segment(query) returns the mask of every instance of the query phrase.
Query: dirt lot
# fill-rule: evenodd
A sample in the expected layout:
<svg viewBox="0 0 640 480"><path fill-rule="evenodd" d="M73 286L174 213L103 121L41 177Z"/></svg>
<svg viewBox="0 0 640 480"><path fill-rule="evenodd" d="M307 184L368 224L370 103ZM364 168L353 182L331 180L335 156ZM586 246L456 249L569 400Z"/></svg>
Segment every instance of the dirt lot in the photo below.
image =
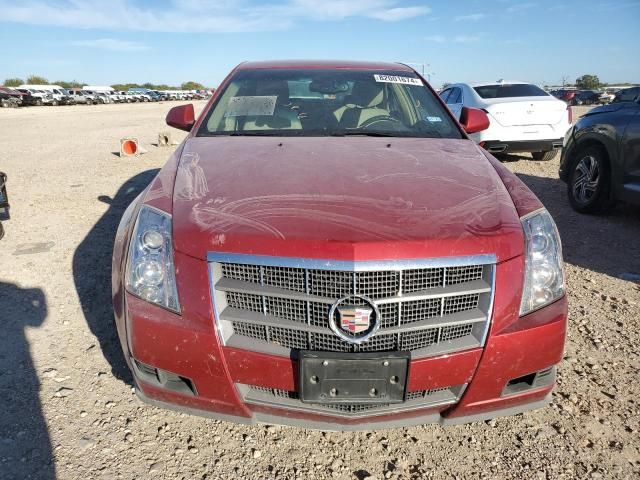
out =
<svg viewBox="0 0 640 480"><path fill-rule="evenodd" d="M640 274L640 209L624 206L603 217L578 216L569 209L564 186L557 178L558 158L548 163L536 163L525 157L510 156L505 163L531 187L555 217L564 243L570 311L569 342L551 407L510 418L456 427L425 426L368 433L326 433L271 426L247 427L183 415L142 405L134 395L115 334L110 305L110 259L113 234L124 207L149 180L174 149L153 146L167 110L175 103L28 108L0 111L0 170L6 171L12 210L0 248L0 479L71 479L360 478L536 478L640 478L640 406L639 402L640 286L628 274ZM138 158L118 158L119 138L135 135L149 152ZM174 140L183 136L173 129Z"/></svg>

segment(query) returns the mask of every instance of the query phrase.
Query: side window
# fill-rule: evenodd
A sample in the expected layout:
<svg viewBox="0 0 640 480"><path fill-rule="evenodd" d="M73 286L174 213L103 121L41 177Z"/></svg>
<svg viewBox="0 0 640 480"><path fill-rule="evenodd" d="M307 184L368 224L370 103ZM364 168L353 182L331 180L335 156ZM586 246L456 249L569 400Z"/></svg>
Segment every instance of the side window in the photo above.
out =
<svg viewBox="0 0 640 480"><path fill-rule="evenodd" d="M462 90L457 87L453 87L451 93L446 102L446 103L451 105L456 104L462 103Z"/></svg>
<svg viewBox="0 0 640 480"><path fill-rule="evenodd" d="M451 92L453 90L449 88L441 92L440 93L439 95L442 100L446 103L447 103L447 99Z"/></svg>
<svg viewBox="0 0 640 480"><path fill-rule="evenodd" d="M617 93L614 102L631 102L640 100L640 89L631 88Z"/></svg>

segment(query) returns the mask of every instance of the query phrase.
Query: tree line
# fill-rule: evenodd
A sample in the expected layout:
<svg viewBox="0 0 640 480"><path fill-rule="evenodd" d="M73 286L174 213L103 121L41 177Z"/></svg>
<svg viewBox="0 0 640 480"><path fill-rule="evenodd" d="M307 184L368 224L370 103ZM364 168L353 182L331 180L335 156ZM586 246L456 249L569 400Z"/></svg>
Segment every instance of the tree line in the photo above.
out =
<svg viewBox="0 0 640 480"><path fill-rule="evenodd" d="M76 88L80 88L88 83L76 81L77 80L69 81L60 80L51 82L42 76L32 75L25 79L17 78L7 78L4 82L4 86L11 87L16 87L23 84L36 85L58 85L63 88L67 89ZM110 87L120 91L132 88L144 88L152 90L201 90L207 88L200 83L192 81L187 81L178 86L173 86L165 84L142 83L144 84L132 83L115 84Z"/></svg>

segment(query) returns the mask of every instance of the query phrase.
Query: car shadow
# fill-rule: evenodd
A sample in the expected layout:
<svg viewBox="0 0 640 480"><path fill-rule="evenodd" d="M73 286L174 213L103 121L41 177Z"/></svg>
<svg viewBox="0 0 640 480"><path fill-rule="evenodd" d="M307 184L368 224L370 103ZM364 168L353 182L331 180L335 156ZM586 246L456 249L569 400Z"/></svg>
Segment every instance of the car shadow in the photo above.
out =
<svg viewBox="0 0 640 480"><path fill-rule="evenodd" d="M640 275L640 244L637 240L640 236L640 207L619 202L611 211L597 215L579 214L572 209L568 201L566 184L558 178L549 178L523 174L516 175L536 194L554 218L561 236L565 262L594 271L606 274L612 277L628 279L629 274Z"/></svg>
<svg viewBox="0 0 640 480"><path fill-rule="evenodd" d="M0 478L51 480L56 478L51 441L40 401L40 384L30 352L30 347L26 332L28 328L37 328L42 325L47 315L47 306L44 292L40 288L24 289L14 284L0 281L0 314L2 330L0 337L0 414Z"/></svg>
<svg viewBox="0 0 640 480"><path fill-rule="evenodd" d="M114 197L100 196L97 200L108 204L109 208L95 224L74 252L72 268L75 286L87 324L99 342L103 355L111 367L112 375L130 385L134 383L124 358L115 326L111 294L111 261L115 234L120 220L126 208L144 189L158 173L159 169L152 169L136 175L125 182L118 190Z"/></svg>

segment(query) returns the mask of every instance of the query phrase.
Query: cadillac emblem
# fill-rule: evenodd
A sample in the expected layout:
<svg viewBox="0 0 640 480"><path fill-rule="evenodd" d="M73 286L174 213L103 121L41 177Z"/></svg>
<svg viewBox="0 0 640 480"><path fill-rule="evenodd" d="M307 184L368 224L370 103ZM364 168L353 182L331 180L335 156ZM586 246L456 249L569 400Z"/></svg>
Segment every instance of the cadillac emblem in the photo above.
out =
<svg viewBox="0 0 640 480"><path fill-rule="evenodd" d="M339 299L331 308L329 314L329 324L333 332L343 340L351 343L358 344L363 343L374 335L380 326L380 314L378 309L374 302L366 297L358 295L352 295Z"/></svg>
<svg viewBox="0 0 640 480"><path fill-rule="evenodd" d="M371 316L373 310L370 308L351 306L339 306L337 309L340 319L340 325L343 330L353 333L359 333L369 329Z"/></svg>

